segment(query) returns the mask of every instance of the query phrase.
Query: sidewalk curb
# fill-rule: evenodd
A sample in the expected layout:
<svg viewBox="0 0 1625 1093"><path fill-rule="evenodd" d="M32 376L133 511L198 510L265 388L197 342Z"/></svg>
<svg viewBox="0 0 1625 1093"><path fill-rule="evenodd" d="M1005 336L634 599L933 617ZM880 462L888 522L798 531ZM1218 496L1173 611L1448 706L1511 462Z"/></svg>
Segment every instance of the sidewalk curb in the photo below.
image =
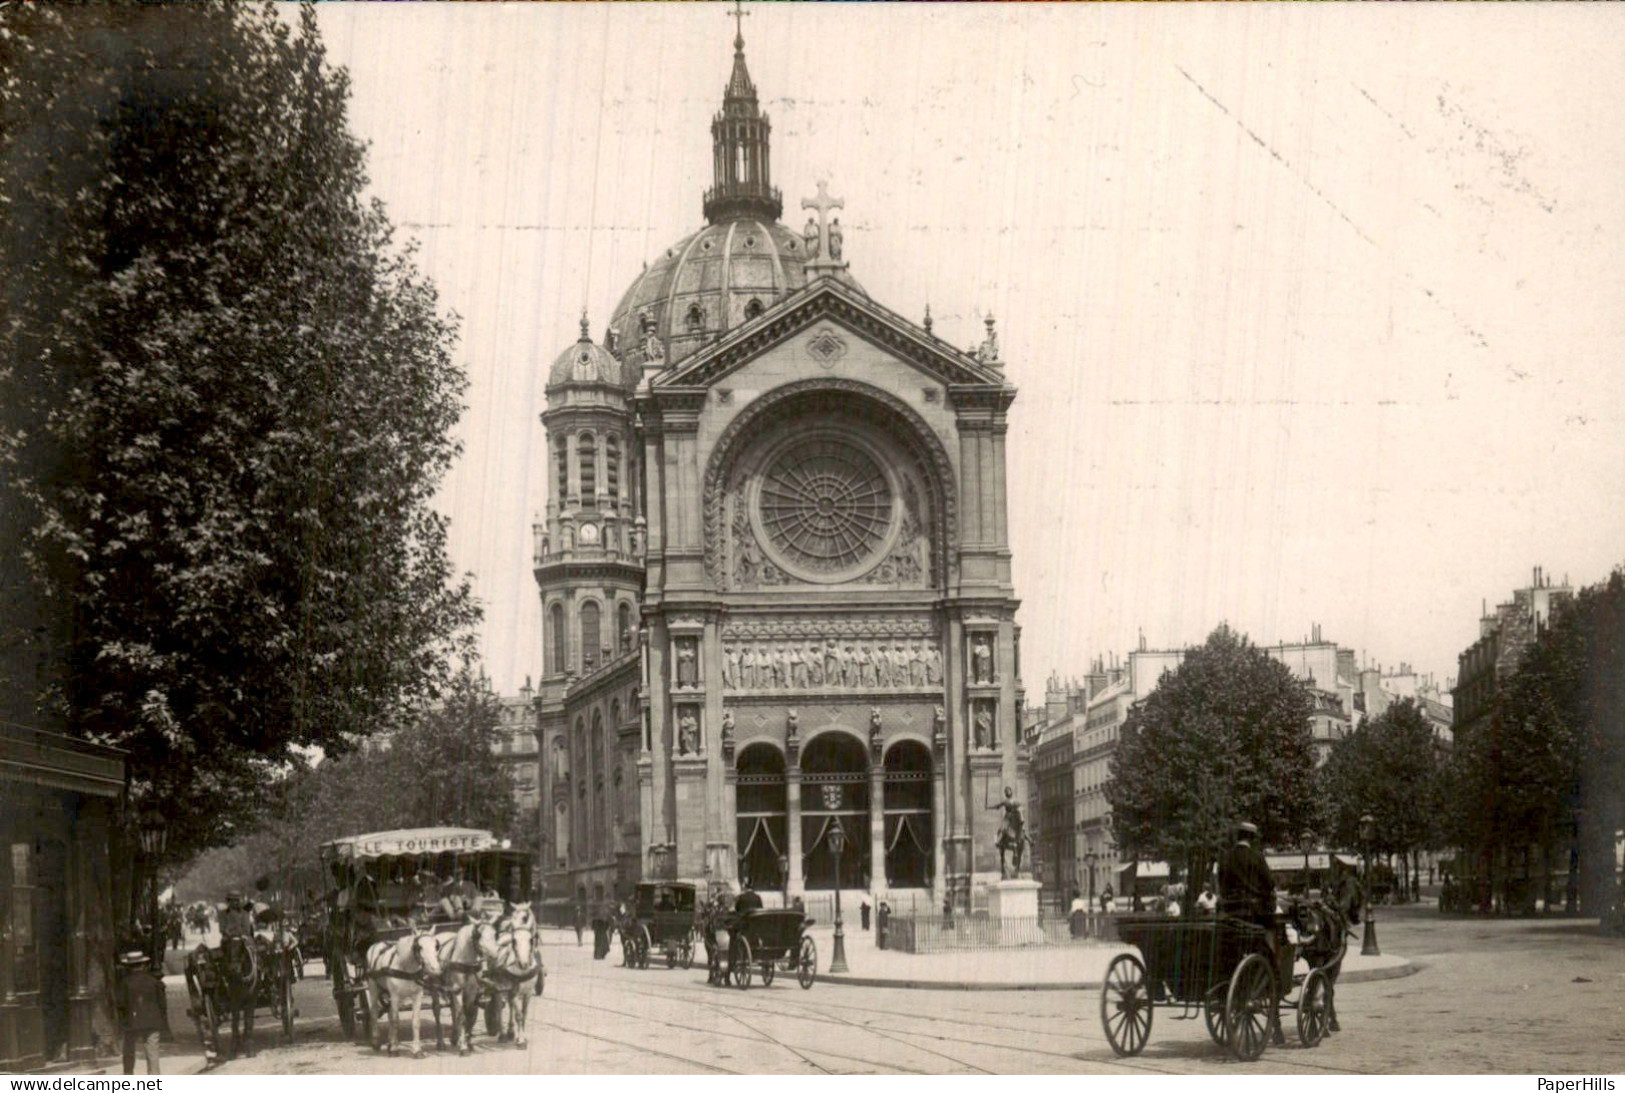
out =
<svg viewBox="0 0 1625 1093"><path fill-rule="evenodd" d="M1099 990L1102 985L1101 981L1061 983L1034 983L1020 984L993 982L960 982L886 979L845 975L830 975L827 973L820 975L818 982L857 987L953 991L1069 991ZM1340 975L1338 981L1339 985L1381 981L1407 977L1422 971L1424 967L1408 960L1401 965L1346 972Z"/></svg>

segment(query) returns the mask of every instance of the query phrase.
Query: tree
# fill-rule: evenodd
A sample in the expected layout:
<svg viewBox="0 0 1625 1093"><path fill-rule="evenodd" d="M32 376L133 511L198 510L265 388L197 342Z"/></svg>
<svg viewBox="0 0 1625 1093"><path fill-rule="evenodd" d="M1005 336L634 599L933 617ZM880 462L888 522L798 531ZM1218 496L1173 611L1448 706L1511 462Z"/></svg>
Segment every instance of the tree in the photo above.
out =
<svg viewBox="0 0 1625 1093"><path fill-rule="evenodd" d="M179 856L241 836L262 802L262 787L314 746L336 755L436 692L478 614L466 582L455 581L446 552L446 523L429 501L459 448L451 437L467 381L449 357L454 330L377 204L365 201L364 147L346 130L347 77L327 64L310 7L291 29L276 10L218 1L196 5L11 5L0 11L0 259L7 311L0 327L0 457L8 570L6 683L29 692L42 716L76 734L127 748L134 798L157 802L170 820L170 851Z"/></svg>
<svg viewBox="0 0 1625 1093"><path fill-rule="evenodd" d="M1237 821L1257 822L1264 843L1296 846L1300 832L1316 827L1311 729L1312 697L1284 666L1223 625L1199 647L1189 650L1177 669L1165 675L1145 700L1131 709L1112 759L1106 793L1117 841L1130 854L1186 863L1193 880L1205 876Z"/></svg>
<svg viewBox="0 0 1625 1093"><path fill-rule="evenodd" d="M508 766L497 751L502 706L481 677L466 665L454 676L445 699L408 714L399 728L378 739L374 747L307 767L271 786L265 816L260 825L237 844L202 856L180 886L184 898L218 897L233 889L248 889L262 876L270 876L273 886L313 887L319 866L316 853L321 844L341 837L396 828L454 826L482 828L523 845L529 830L521 826Z"/></svg>
<svg viewBox="0 0 1625 1093"><path fill-rule="evenodd" d="M1380 855L1400 854L1414 861L1416 852L1441 845L1438 804L1442 774L1439 750L1424 711L1414 700L1404 699L1391 704L1380 716L1364 720L1351 735L1333 744L1332 750L1319 774L1320 795L1329 836L1336 845L1361 847L1360 819L1368 813L1374 820L1374 840L1369 850Z"/></svg>

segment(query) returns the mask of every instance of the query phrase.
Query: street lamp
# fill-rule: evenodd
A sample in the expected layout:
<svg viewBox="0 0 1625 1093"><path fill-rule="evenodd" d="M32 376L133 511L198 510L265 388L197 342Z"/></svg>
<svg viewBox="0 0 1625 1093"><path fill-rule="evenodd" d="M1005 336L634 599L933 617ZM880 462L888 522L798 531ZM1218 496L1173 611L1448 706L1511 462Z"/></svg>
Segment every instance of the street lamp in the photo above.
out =
<svg viewBox="0 0 1625 1093"><path fill-rule="evenodd" d="M1098 855L1094 850L1088 850L1085 856L1088 872L1089 883L1088 890L1088 897L1092 907L1096 893L1095 872Z"/></svg>
<svg viewBox="0 0 1625 1093"><path fill-rule="evenodd" d="M1300 839L1304 854L1304 896L1307 898L1311 889L1311 866L1310 857L1315 837L1312 831L1305 829L1301 834Z"/></svg>
<svg viewBox="0 0 1625 1093"><path fill-rule="evenodd" d="M138 839L150 873L149 923L151 932L149 943L149 953L154 962L162 957L163 947L163 934L159 919L159 865L167 844L167 824L164 816L155 810L149 810L143 813L138 823Z"/></svg>
<svg viewBox="0 0 1625 1093"><path fill-rule="evenodd" d="M1363 939L1361 951L1361 956L1381 956L1375 932L1374 915L1374 902L1372 896L1370 855L1376 832L1374 817L1367 812L1359 820L1359 831L1363 847L1365 882L1365 918Z"/></svg>
<svg viewBox="0 0 1625 1093"><path fill-rule="evenodd" d="M835 909L833 953L829 969L831 974L847 973L848 969L844 947L844 934L841 904L841 858L845 844L844 828L836 817L833 829L829 832L828 839L835 870Z"/></svg>
<svg viewBox="0 0 1625 1093"><path fill-rule="evenodd" d="M788 893L788 870L789 860L788 855L782 854L777 858L781 877L781 895L784 907L789 908Z"/></svg>

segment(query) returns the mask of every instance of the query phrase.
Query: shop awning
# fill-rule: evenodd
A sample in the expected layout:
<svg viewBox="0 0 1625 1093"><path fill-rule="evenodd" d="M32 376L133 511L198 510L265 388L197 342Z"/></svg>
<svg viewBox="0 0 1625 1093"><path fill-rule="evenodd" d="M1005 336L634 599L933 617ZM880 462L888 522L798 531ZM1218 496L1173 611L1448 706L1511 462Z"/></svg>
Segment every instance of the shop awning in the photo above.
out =
<svg viewBox="0 0 1625 1093"><path fill-rule="evenodd" d="M1171 874L1167 862L1155 861L1130 861L1119 866L1117 872L1122 873L1133 869L1137 879L1149 879L1166 878Z"/></svg>

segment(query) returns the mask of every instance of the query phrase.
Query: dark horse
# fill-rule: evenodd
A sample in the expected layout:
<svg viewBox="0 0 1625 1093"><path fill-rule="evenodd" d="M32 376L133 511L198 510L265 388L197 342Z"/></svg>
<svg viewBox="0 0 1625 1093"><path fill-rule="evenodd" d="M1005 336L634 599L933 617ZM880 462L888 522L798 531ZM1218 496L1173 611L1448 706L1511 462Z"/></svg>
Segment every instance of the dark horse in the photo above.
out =
<svg viewBox="0 0 1625 1093"><path fill-rule="evenodd" d="M252 938L233 936L223 939L217 958L223 971L220 977L224 1012L229 1014L232 1027L232 1058L238 1056L240 1044L245 1044L248 1058L254 1055L253 1034L253 1021L261 968L257 946Z"/></svg>
<svg viewBox="0 0 1625 1093"><path fill-rule="evenodd" d="M1345 873L1335 881L1323 899L1294 902L1290 917L1295 930L1299 933L1300 954L1311 969L1321 969L1327 980L1328 1032L1340 1031L1335 1006L1335 986L1347 948L1352 926L1360 923L1364 905L1364 892L1352 874Z"/></svg>

